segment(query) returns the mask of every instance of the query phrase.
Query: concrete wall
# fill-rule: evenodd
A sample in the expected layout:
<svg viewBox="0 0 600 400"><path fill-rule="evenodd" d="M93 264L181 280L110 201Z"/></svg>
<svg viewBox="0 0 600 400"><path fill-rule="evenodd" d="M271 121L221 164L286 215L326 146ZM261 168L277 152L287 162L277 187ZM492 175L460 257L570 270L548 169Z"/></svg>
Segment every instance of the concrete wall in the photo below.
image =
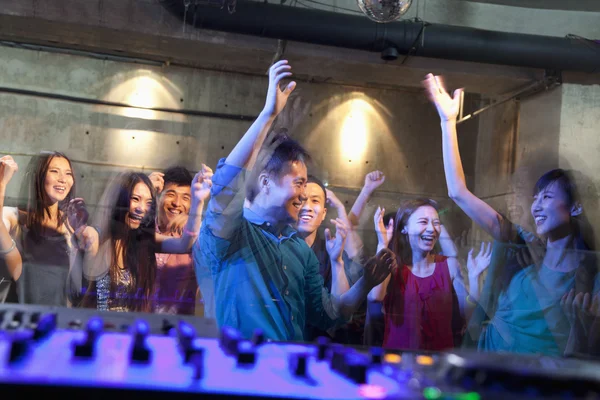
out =
<svg viewBox="0 0 600 400"><path fill-rule="evenodd" d="M517 143L518 127L519 103L515 101L508 102L491 108L479 115L479 133L476 152L476 172L474 178L473 192L501 213L508 215L510 211L510 200L513 194L512 179L515 167L514 163L515 157L519 144ZM489 236L474 224L464 227L471 232L468 237L470 242L477 242L483 240L489 240ZM461 156L465 156L465 150L460 148ZM488 105L482 102L481 106ZM460 215L466 215L460 211Z"/></svg>
<svg viewBox="0 0 600 400"><path fill-rule="evenodd" d="M558 151L559 147L562 95L562 86L551 91L538 94L520 101L512 101L488 110L479 117L480 136L477 146L477 173L474 193L487 202L499 212L508 217L514 222L531 229L532 222L530 212L532 189L537 179L547 170L558 167L559 163ZM473 240L489 240L489 236L473 225Z"/></svg>
<svg viewBox="0 0 600 400"><path fill-rule="evenodd" d="M214 167L219 158L226 156L250 125L249 121L197 116L178 112L185 110L252 116L257 114L263 106L267 83L266 77L175 67L160 67L19 49L5 49L0 57L0 154L13 154L23 171L31 154L44 150L62 150L74 160L80 193L92 205L98 200L109 177L117 170L134 169L148 172L179 163L196 171L202 162ZM312 172L322 177L350 208L362 185L366 173L379 168L387 174L386 182L372 200L362 221L364 229L371 230L373 211L379 203L391 212L405 198L420 196L432 197L443 202L447 196L442 164L439 118L421 91L366 89L322 83L299 82L297 90L275 125L289 127L291 134L311 151L316 162ZM467 175L474 177L477 122L470 122L461 128L461 143ZM144 107L160 107L174 110L167 112L84 103L95 99ZM11 184L9 196L16 196L22 173ZM477 103L477 96L467 96L467 104ZM46 97L49 95L72 96L67 100Z"/></svg>
<svg viewBox="0 0 600 400"><path fill-rule="evenodd" d="M516 222L532 230L532 218L530 212L532 191L536 181L546 171L556 168L571 169L574 173L586 214L593 227L600 223L600 211L598 207L598 197L600 185L600 160L598 156L600 149L600 85L585 85L565 84L557 88L514 103L507 103L481 115L479 119L480 132L477 147L477 168L475 193L489 202L495 208ZM474 227L472 240L488 240L487 235Z"/></svg>
<svg viewBox="0 0 600 400"><path fill-rule="evenodd" d="M175 164L196 170L202 162L214 167L218 159L227 155L249 125L249 121L192 115L195 111L241 116L255 116L262 108L267 81L266 77L179 67L160 67L19 49L5 49L0 59L0 154L14 154L23 172L31 155L42 150L54 149L66 152L75 162L80 194L92 205L98 200L107 181L114 172L129 168L148 172ZM360 190L366 173L379 168L387 174L386 182L372 199L361 221L367 242L371 242L372 216L377 204L393 211L403 199L421 196L431 197L441 202L446 223L454 237L470 230L469 241L487 240L488 236L474 228L461 210L448 200L442 165L439 123L434 109L419 91L366 88L300 81L297 90L275 125L285 127L312 152L315 162L312 172L325 180L349 208ZM585 177L582 190L586 199L586 209L593 221L598 220L597 197L600 141L597 135L600 116L599 85L566 85L518 102L510 102L486 111L477 118L459 126L460 149L469 186L479 196L521 225L530 226L531 187L545 170L560 167L577 169ZM158 111L85 103L97 100L147 107L162 107L173 111ZM475 94L466 97L466 113L483 105ZM22 172L14 180L9 191L10 198L17 196ZM48 95L70 96L69 100L52 98Z"/></svg>
<svg viewBox="0 0 600 400"><path fill-rule="evenodd" d="M579 191L581 196L585 212L589 221L593 227L597 228L600 221L600 209L598 203L600 188L600 81L598 84L585 86L568 84L563 86L562 95L559 147L559 167L570 169L575 172ZM600 250L600 240L596 231L596 248Z"/></svg>

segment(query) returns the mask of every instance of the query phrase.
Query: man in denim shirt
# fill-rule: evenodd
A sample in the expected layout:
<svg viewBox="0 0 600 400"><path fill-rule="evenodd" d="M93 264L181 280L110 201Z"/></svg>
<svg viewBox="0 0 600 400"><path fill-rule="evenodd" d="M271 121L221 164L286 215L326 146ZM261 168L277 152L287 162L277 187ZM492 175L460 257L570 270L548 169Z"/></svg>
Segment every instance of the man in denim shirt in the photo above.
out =
<svg viewBox="0 0 600 400"><path fill-rule="evenodd" d="M327 243L332 265L331 294L325 289L319 271L319 262L312 251L291 226L297 222L299 210L306 199L307 167L308 154L299 144L288 138L276 139L261 158L258 153L275 118L283 109L296 84L292 81L282 91L279 86L282 79L291 76L290 67L286 60L274 63L269 72L269 87L263 111L225 160L220 160L213 178L211 197L198 243L194 251L200 252L198 268L209 268L214 279L217 324L239 329L244 337L250 337L255 329L260 328L267 338L275 340L302 340L306 320L324 330L345 322L366 297L369 291L386 277L393 265L393 260L381 258L367 264L363 275L350 290L341 257L346 233L339 225L335 236L329 236Z"/></svg>

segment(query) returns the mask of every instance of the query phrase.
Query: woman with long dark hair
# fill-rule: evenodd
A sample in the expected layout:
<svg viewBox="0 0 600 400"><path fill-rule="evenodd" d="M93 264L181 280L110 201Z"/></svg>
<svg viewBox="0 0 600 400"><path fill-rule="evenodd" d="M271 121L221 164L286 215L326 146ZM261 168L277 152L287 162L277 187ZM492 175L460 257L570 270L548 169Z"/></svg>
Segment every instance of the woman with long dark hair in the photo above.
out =
<svg viewBox="0 0 600 400"><path fill-rule="evenodd" d="M594 244L593 234L586 220L574 180L569 172L561 169L551 170L541 176L532 190L533 198L531 212L535 225L535 234L527 231L520 226L514 224L472 193L467 188L458 146L456 124L459 107L461 91L457 89L452 97L446 91L441 78L429 74L424 82L429 97L438 110L442 125L443 160L449 196L468 216L495 240L495 248L490 269L476 314L470 324L470 333L478 342L479 349L490 351L506 351L560 355L564 353L571 326L560 304L561 298L572 289L577 293L588 293L592 291L597 270L596 257L592 252Z"/></svg>
<svg viewBox="0 0 600 400"><path fill-rule="evenodd" d="M437 203L430 199L417 199L404 202L386 228L383 223L384 210L378 208L374 218L379 241L378 252L387 246L395 256L397 267L383 283L372 290L368 300L382 302L385 321L385 326L383 346L390 348L439 351L453 348L460 341L465 322L472 309L467 296L477 298L479 291L479 275L487 265L469 272L469 295L467 293L454 246L440 220ZM433 250L439 241L444 255L438 254Z"/></svg>
<svg viewBox="0 0 600 400"><path fill-rule="evenodd" d="M72 226L68 219L68 207L75 194L76 181L71 162L67 156L58 152L42 152L30 160L22 182L18 206L17 208L4 207L3 214L4 224L11 235L22 258L22 268L13 268L13 279L17 281L18 293L21 303L64 306L68 304L67 298L69 272L75 245L72 241L74 231L80 226Z"/></svg>
<svg viewBox="0 0 600 400"><path fill-rule="evenodd" d="M192 201L189 218L181 237L164 236L157 234L155 225L156 197L152 183L145 174L133 172L123 172L112 182L104 193L97 219L98 233L81 239L86 243L86 251L79 260L83 265L83 278L87 283L81 306L114 311L151 311L157 270L155 253L185 253L190 251L199 231L203 204L210 191L212 171L204 165L202 171L195 176L192 186Z"/></svg>

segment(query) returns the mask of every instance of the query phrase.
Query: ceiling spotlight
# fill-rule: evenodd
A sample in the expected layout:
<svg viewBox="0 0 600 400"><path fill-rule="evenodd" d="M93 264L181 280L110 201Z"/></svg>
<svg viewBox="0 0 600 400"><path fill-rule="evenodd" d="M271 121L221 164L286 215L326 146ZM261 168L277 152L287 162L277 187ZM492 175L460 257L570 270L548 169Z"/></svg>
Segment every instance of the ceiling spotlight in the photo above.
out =
<svg viewBox="0 0 600 400"><path fill-rule="evenodd" d="M386 23L394 21L398 19L408 11L412 3L412 0L357 0L358 6L365 15L372 20L379 23Z"/></svg>

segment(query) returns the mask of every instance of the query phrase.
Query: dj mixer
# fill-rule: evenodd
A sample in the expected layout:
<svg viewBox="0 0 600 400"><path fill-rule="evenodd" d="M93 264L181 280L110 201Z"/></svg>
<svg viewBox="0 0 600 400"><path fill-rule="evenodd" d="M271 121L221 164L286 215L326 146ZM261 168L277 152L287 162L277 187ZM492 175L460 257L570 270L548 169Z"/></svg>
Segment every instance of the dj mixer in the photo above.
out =
<svg viewBox="0 0 600 400"><path fill-rule="evenodd" d="M437 353L386 351L380 348L354 348L332 343L324 337L311 344L267 341L258 329L252 338L244 339L237 330L226 327L217 331L214 321L190 317L127 313L99 313L93 310L14 305L0 305L0 392L6 400L29 395L60 396L81 396L86 399L155 399L220 398L331 399L458 399L462 400L536 398L600 398L600 364L591 361L505 354L487 354L464 351Z"/></svg>

